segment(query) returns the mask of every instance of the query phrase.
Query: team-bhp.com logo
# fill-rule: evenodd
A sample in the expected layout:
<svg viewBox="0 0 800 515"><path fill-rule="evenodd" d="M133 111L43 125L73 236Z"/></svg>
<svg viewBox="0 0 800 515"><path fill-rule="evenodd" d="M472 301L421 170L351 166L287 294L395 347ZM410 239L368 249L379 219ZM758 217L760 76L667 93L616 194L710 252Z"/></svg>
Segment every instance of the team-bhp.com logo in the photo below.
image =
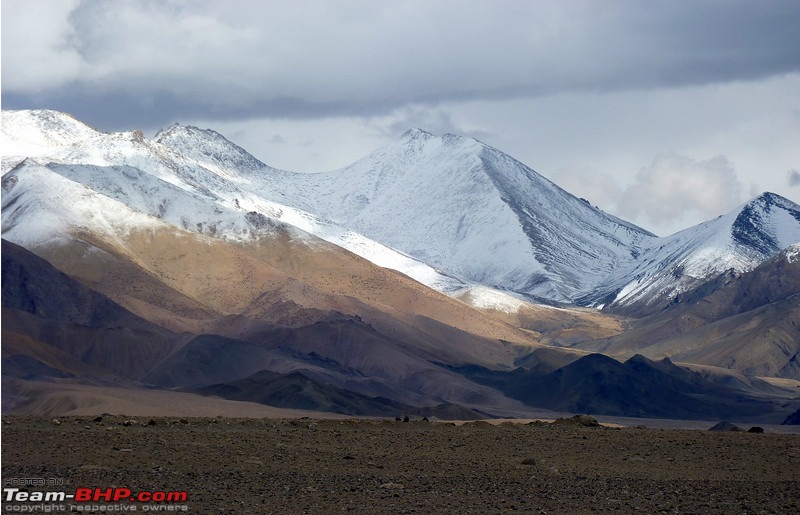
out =
<svg viewBox="0 0 800 515"><path fill-rule="evenodd" d="M77 488L74 497L74 502L93 502L106 501L117 502L125 500L132 502L186 502L189 494L185 491L154 491L152 492L146 491L134 493L129 489L125 488Z"/></svg>
<svg viewBox="0 0 800 515"><path fill-rule="evenodd" d="M175 505L167 503L185 503L188 499L188 491L143 491L135 492L127 488L97 488L79 487L72 493L53 491L29 491L14 487L3 487L3 501L6 507L3 511L67 511L66 506L59 506L55 503L76 503L69 506L69 511L137 511L137 505L143 511L165 511L164 507L170 507L169 511L187 511L186 505ZM8 510L9 503L50 503L50 509L44 509L47 504L42 504L41 508L37 510L26 509L14 510ZM114 507L102 505L104 509L98 510L82 508L99 508L95 503L111 503ZM93 502L96 506L87 506Z"/></svg>

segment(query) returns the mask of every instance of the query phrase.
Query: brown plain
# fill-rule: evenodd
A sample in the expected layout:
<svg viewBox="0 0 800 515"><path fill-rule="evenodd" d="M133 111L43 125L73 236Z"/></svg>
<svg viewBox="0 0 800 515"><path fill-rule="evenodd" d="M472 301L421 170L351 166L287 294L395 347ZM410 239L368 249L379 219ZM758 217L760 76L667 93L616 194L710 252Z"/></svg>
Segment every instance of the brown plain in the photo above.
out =
<svg viewBox="0 0 800 515"><path fill-rule="evenodd" d="M719 433L695 430L589 427L543 423L519 424L404 422L381 420L181 418L65 417L54 420L17 416L3 418L2 474L4 478L41 477L66 479L66 489L80 486L190 492L187 504L193 513L503 513L507 512L548 513L644 512L649 513L800 513L800 434Z"/></svg>

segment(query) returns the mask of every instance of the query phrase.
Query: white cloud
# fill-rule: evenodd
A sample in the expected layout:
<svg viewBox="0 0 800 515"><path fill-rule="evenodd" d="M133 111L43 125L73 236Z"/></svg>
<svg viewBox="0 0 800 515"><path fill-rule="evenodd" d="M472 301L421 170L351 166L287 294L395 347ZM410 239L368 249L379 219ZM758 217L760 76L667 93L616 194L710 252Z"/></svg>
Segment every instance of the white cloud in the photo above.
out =
<svg viewBox="0 0 800 515"><path fill-rule="evenodd" d="M576 196L586 199L593 205L597 206L606 211L615 211L623 192L619 183L612 175L589 168L563 168L550 175L551 180L567 191Z"/></svg>
<svg viewBox="0 0 800 515"><path fill-rule="evenodd" d="M800 186L800 172L794 169L790 169L787 174L787 182L790 187Z"/></svg>
<svg viewBox="0 0 800 515"><path fill-rule="evenodd" d="M2 3L2 43L3 89L8 90L35 93L56 89L79 78L84 63L80 55L71 43L77 37L68 17L81 0L25 1L6 1Z"/></svg>
<svg viewBox="0 0 800 515"><path fill-rule="evenodd" d="M649 167L642 168L637 175L635 181L622 192L617 209L622 216L647 220L651 226L664 230L670 231L687 226L687 221L698 218L706 220L731 210L743 201L742 193L744 188L730 162L725 157L720 156L705 160L698 160L670 153L658 156Z"/></svg>

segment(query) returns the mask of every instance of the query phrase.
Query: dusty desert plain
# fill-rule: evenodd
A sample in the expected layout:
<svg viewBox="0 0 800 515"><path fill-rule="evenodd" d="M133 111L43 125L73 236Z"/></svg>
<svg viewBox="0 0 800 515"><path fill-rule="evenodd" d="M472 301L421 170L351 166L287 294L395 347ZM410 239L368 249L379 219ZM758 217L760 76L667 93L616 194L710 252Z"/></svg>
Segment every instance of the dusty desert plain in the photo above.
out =
<svg viewBox="0 0 800 515"><path fill-rule="evenodd" d="M575 421L455 422L417 420L326 418L157 417L106 415L58 417L2 416L3 512L99 512L286 513L598 513L800 513L800 434L782 433L780 427L766 427L764 434L618 425L586 426ZM98 498L85 502L37 502L34 492L59 492L87 497L86 489ZM167 502L140 502L131 500L140 492L185 492L185 499L177 497Z"/></svg>

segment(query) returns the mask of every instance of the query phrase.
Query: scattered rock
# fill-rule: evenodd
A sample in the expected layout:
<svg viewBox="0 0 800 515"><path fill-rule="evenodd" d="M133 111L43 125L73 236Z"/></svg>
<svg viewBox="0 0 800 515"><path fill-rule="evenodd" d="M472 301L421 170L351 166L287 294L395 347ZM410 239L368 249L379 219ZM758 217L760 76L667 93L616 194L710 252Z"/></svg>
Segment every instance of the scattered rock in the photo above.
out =
<svg viewBox="0 0 800 515"><path fill-rule="evenodd" d="M527 422L529 423L525 424L529 426L542 427L550 425L546 422L541 420L533 420L535 421Z"/></svg>
<svg viewBox="0 0 800 515"><path fill-rule="evenodd" d="M591 512L644 513L724 513L754 507L769 513L797 513L800 447L796 438L768 431L760 435L709 435L697 430L651 429L614 431L571 425L508 425L433 423L421 424L422 415L408 416L415 424L401 424L391 419L347 420L307 419L294 425L287 420L235 419L189 418L190 426L179 425L180 417L152 417L158 427L146 428L149 416L105 416L102 426L92 423L93 415L76 426L74 417L50 415L50 419L13 415L11 425L3 425L3 477L58 477L67 471L89 484L114 486L128 478L138 485L160 480L209 492L186 503L194 513L263 513L271 507L285 506L297 513L371 512L464 513L574 513ZM311 422L320 425L316 432L306 429ZM134 427L123 427L125 420L136 420ZM117 431L102 433L110 425ZM61 425L49 423L55 417Z"/></svg>
<svg viewBox="0 0 800 515"><path fill-rule="evenodd" d="M103 420L103 416L98 416L93 419L93 421L96 423L101 423Z"/></svg>
<svg viewBox="0 0 800 515"><path fill-rule="evenodd" d="M60 425L62 423L59 419L55 418L51 420L51 423L54 425Z"/></svg>
<svg viewBox="0 0 800 515"><path fill-rule="evenodd" d="M474 421L468 422L463 425L467 426L472 427L494 428L496 426L494 426L490 423L484 420L476 420Z"/></svg>

